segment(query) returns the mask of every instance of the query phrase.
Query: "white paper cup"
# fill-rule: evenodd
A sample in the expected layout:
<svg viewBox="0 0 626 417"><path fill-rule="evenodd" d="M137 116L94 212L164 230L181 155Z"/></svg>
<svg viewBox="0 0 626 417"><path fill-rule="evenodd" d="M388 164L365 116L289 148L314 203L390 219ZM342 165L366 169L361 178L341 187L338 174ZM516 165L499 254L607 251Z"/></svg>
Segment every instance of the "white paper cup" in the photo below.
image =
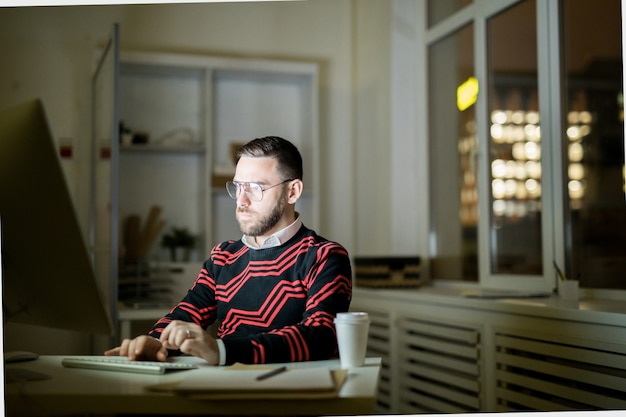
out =
<svg viewBox="0 0 626 417"><path fill-rule="evenodd" d="M563 300L570 301L579 301L579 282L576 280L558 280L558 293L559 297Z"/></svg>
<svg viewBox="0 0 626 417"><path fill-rule="evenodd" d="M347 313L338 313L334 321L336 329L340 360L342 368L349 368L363 366L365 359L369 326L370 322L368 313L362 312L349 312Z"/></svg>

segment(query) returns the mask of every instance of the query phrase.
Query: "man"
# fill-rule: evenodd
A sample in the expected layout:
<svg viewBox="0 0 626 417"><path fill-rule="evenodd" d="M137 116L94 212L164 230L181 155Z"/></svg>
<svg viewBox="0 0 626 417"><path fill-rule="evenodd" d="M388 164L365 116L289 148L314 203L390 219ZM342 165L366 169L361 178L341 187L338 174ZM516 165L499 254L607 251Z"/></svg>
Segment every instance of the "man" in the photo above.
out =
<svg viewBox="0 0 626 417"><path fill-rule="evenodd" d="M240 240L223 242L213 248L191 289L181 302L155 324L148 334L124 340L120 346L105 352L108 356L118 355L127 356L131 360L154 360L165 361L169 354L181 352L205 359L209 364L262 363L319 360L337 356L337 345L333 320L337 313L347 311L350 303L352 286L350 261L347 251L337 243L326 240L302 224L294 206L303 193L302 158L297 148L287 140L277 137L267 137L253 140L238 150L234 180L227 183L228 194L237 201L236 216L243 236ZM216 320L219 324L216 340L205 329Z"/></svg>

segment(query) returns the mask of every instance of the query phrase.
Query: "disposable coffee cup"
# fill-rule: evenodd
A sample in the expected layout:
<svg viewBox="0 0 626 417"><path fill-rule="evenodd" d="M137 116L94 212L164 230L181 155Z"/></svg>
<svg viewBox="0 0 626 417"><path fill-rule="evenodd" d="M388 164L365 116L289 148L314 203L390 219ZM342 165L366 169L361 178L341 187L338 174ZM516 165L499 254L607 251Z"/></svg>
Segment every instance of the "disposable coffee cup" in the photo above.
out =
<svg viewBox="0 0 626 417"><path fill-rule="evenodd" d="M368 313L362 312L349 312L345 313L338 313L334 321L336 329L337 338L341 367L345 369L350 368L363 366L365 359L369 326L370 322Z"/></svg>
<svg viewBox="0 0 626 417"><path fill-rule="evenodd" d="M579 301L579 282L576 280L558 280L558 293L559 297L563 300L570 301Z"/></svg>

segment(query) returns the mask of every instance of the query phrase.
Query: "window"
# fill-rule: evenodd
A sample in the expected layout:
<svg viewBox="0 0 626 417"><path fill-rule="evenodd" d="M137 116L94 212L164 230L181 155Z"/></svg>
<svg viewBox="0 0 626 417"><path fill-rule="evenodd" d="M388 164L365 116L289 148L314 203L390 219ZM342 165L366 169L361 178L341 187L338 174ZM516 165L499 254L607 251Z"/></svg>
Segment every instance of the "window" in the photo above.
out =
<svg viewBox="0 0 626 417"><path fill-rule="evenodd" d="M626 289L626 244L626 226L620 1L604 0L589 8L585 1L541 2L534 0L510 1L475 1L455 10L448 8L447 19L440 18L426 33L428 68L428 123L430 159L430 226L431 276L436 279L475 281L486 287L515 289L551 290L555 284L554 262L587 288ZM478 81L478 100L465 108L457 107L457 97L471 78Z"/></svg>
<svg viewBox="0 0 626 417"><path fill-rule="evenodd" d="M590 8L586 1L563 1L562 18L564 93L563 121L565 134L563 140L563 183L565 207L567 260L566 271L572 278L579 279L581 286L596 288L626 288L626 212L624 180L623 96L622 79L620 2L616 0L602 0Z"/></svg>
<svg viewBox="0 0 626 417"><path fill-rule="evenodd" d="M438 23L442 20L448 17L472 2L472 0L429 0L427 8L428 8L428 21L430 27Z"/></svg>
<svg viewBox="0 0 626 417"><path fill-rule="evenodd" d="M487 72L488 88L486 95L488 100L487 125L487 154L485 160L487 164L489 205L490 267L491 274L542 275L542 239L541 235L542 213L541 142L538 98L537 67L536 4L534 0L528 0L519 3L487 19Z"/></svg>
<svg viewBox="0 0 626 417"><path fill-rule="evenodd" d="M474 157L477 144L475 114L475 105L470 105L460 111L457 101L457 88L473 76L475 72L473 60L473 25L470 24L431 45L428 54L430 79L429 88L429 124L432 136L438 139L430 142L430 177L436 179L438 185L432 188L430 198L432 218L431 227L433 232L436 257L433 258L431 272L434 277L474 281L477 279L477 196Z"/></svg>

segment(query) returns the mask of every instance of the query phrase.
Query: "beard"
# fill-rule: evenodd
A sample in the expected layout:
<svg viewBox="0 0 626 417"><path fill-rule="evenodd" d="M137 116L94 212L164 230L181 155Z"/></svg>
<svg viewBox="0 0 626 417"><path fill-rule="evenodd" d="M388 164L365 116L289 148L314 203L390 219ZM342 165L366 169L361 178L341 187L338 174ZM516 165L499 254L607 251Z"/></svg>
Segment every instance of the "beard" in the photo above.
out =
<svg viewBox="0 0 626 417"><path fill-rule="evenodd" d="M284 212L286 203L284 197L285 193L283 188L283 191L275 206L274 206L269 214L254 221L248 222L246 223L241 221L237 215L237 218L241 232L246 235L252 237L263 236L278 224L282 217ZM252 212L248 209L237 208L237 213L244 212Z"/></svg>

